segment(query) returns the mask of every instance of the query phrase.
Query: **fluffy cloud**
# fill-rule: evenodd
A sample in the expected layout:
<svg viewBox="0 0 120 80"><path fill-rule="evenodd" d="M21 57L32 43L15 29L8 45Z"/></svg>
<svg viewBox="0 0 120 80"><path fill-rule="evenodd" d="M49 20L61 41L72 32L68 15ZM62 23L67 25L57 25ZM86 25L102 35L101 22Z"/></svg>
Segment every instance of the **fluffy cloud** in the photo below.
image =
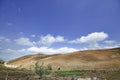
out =
<svg viewBox="0 0 120 80"><path fill-rule="evenodd" d="M49 34L45 36L41 36L40 39L39 43L43 45L50 45L57 42L64 42L65 40L63 36L57 36L55 37Z"/></svg>
<svg viewBox="0 0 120 80"><path fill-rule="evenodd" d="M79 51L77 49L65 47L59 48L58 49L45 47L30 47L32 48L28 48L27 51L35 53L44 53L48 54L61 53L66 53L70 52Z"/></svg>
<svg viewBox="0 0 120 80"><path fill-rule="evenodd" d="M13 40L17 43L15 44L26 46L33 46L35 42L32 42L28 39L30 38L26 38L23 37Z"/></svg>
<svg viewBox="0 0 120 80"><path fill-rule="evenodd" d="M90 44L90 46L98 47L97 46L99 45L96 43L104 40L108 37L108 34L103 32L95 32L93 33L86 35L88 36L83 36L79 38L78 38L75 40L70 41L70 43L86 43Z"/></svg>
<svg viewBox="0 0 120 80"><path fill-rule="evenodd" d="M5 37L1 36L0 37L0 42L3 41L10 42L11 40Z"/></svg>

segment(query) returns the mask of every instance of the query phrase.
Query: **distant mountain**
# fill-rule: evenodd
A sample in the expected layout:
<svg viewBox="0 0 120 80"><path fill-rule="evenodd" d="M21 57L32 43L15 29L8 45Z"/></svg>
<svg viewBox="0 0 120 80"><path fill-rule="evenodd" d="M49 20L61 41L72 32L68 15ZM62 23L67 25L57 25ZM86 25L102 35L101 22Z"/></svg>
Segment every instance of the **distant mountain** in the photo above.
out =
<svg viewBox="0 0 120 80"><path fill-rule="evenodd" d="M120 68L120 48L112 48L114 49L110 49L96 50L92 50L80 51L69 53L63 54L59 54L49 55L41 54L29 55L25 56L12 60L7 63L10 65L16 65L20 68L25 68L29 69L31 67L37 62L40 64L44 63L45 66L50 65L51 65L54 70L57 70L59 66L61 70L84 70L88 69L86 70L93 69L107 69Z"/></svg>

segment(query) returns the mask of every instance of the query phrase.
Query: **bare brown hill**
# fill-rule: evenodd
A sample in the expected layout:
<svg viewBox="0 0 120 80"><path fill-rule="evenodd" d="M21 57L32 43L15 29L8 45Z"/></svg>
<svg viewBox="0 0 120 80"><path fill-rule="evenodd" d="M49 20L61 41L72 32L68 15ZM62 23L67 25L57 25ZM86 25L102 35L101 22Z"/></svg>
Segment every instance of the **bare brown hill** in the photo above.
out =
<svg viewBox="0 0 120 80"><path fill-rule="evenodd" d="M93 50L79 51L71 53L63 54L56 54L50 55L40 54L30 55L18 58L19 59L12 60L7 63L10 65L16 65L20 68L25 68L29 69L29 68L33 67L33 66L37 61L40 64L44 63L45 66L50 65L51 65L54 70L57 70L58 66L59 68L60 66L61 70L83 70L100 69L114 69L112 68L116 69L120 68L120 48L116 48L112 49L108 49L98 50Z"/></svg>

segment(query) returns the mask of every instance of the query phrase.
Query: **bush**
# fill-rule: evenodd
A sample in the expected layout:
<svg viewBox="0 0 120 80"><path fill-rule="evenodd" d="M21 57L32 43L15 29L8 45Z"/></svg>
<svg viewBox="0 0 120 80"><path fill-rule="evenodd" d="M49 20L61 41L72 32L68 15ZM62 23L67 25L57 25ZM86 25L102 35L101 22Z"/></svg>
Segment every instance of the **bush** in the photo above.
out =
<svg viewBox="0 0 120 80"><path fill-rule="evenodd" d="M48 65L47 68L48 70L52 70L52 66L50 65Z"/></svg>
<svg viewBox="0 0 120 80"><path fill-rule="evenodd" d="M47 69L43 66L43 62L40 66L38 63L35 63L35 72L39 77L40 80L43 76L44 75L48 74L47 73Z"/></svg>
<svg viewBox="0 0 120 80"><path fill-rule="evenodd" d="M1 60L0 59L0 64L4 64L5 61Z"/></svg>

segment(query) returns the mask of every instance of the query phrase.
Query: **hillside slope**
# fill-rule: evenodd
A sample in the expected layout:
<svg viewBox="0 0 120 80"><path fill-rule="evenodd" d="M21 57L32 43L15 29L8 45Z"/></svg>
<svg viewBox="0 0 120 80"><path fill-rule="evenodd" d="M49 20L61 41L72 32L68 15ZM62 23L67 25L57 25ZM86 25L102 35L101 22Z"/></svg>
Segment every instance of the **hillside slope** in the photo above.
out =
<svg viewBox="0 0 120 80"><path fill-rule="evenodd" d="M58 66L59 68L60 66L61 70L84 70L88 69L86 70L93 69L107 69L116 68L120 68L120 48L113 48L115 49L111 49L97 50L93 50L79 51L71 53L63 54L58 54L50 55L40 54L30 55L22 57L19 58L8 62L9 65L16 65L21 68L25 68L29 69L30 68L37 62L40 64L44 63L44 65L51 65L54 70L57 70Z"/></svg>

